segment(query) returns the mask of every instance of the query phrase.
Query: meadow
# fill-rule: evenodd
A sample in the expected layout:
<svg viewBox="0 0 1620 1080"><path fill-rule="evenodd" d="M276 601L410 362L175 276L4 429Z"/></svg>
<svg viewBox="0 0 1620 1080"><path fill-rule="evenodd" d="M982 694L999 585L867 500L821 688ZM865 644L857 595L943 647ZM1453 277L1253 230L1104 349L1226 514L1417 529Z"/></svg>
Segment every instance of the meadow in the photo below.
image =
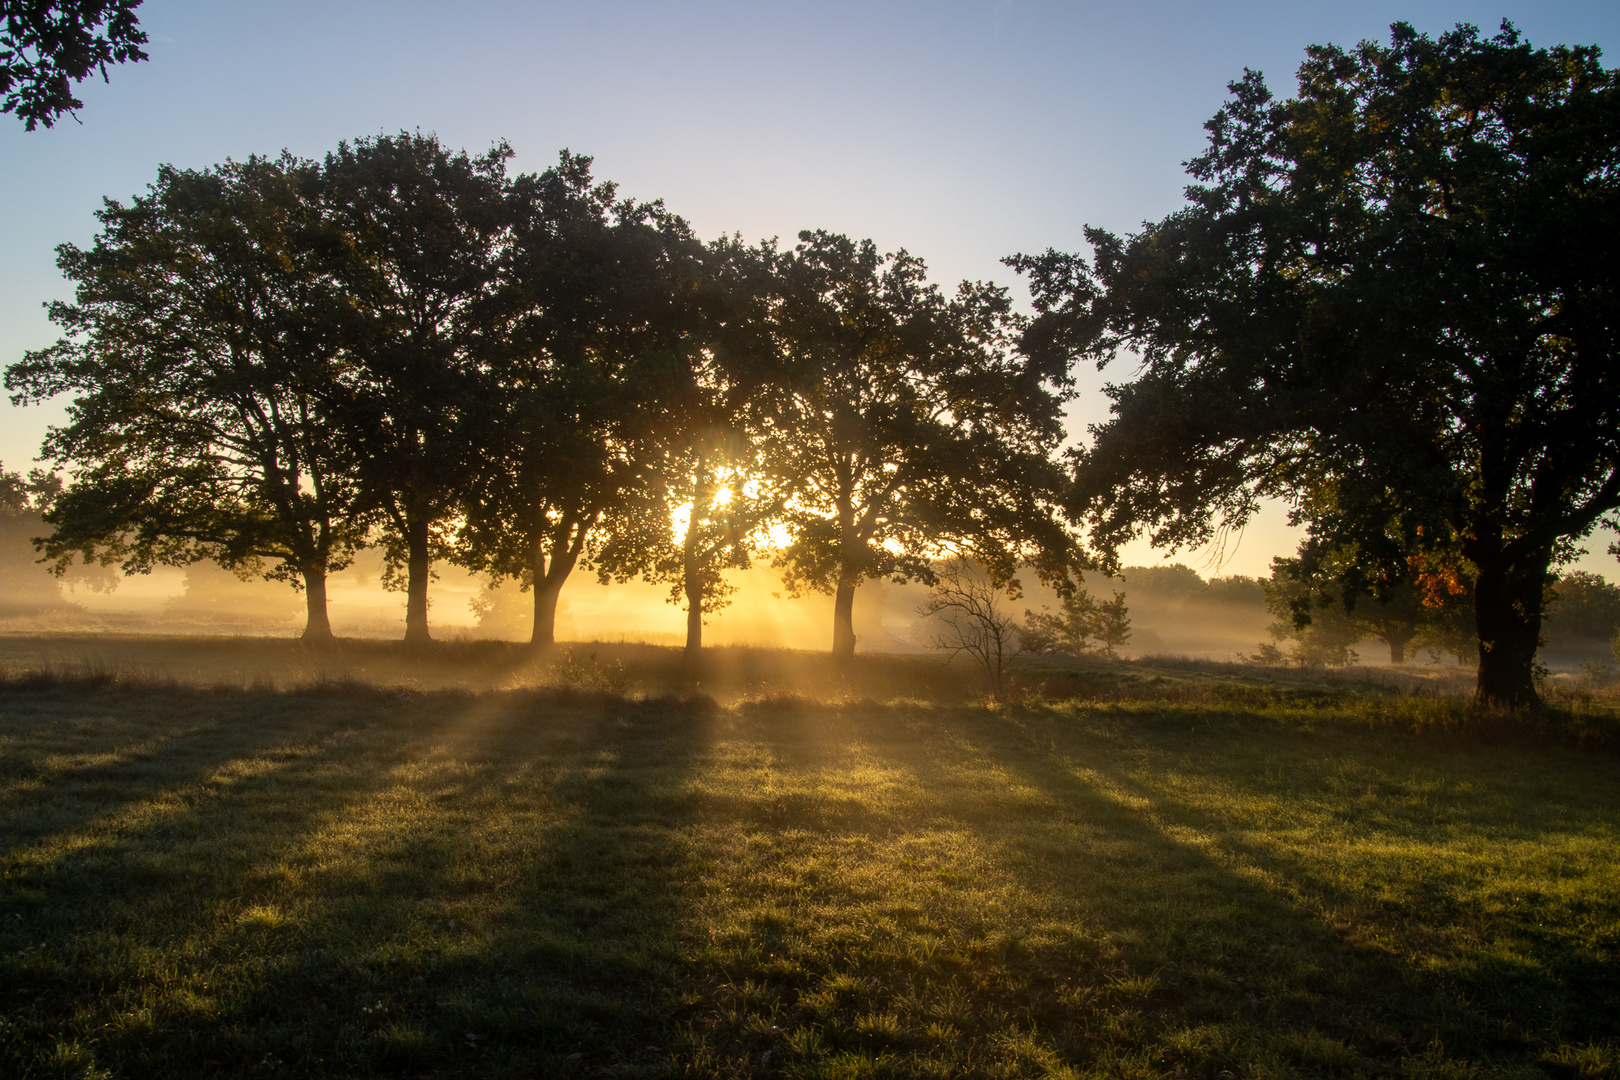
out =
<svg viewBox="0 0 1620 1080"><path fill-rule="evenodd" d="M924 659L865 657L841 673L817 655L717 649L704 672L683 671L672 649L586 645L540 663L500 643L452 643L412 655L389 643L346 643L342 655L305 653L292 641L0 638L0 1075L8 1077L374 1076L1195 1077L1620 1077L1620 773L1610 705L1574 698L1549 717L1476 716L1445 686L1168 662L1084 662L1032 671L1012 701L977 700L972 672Z"/></svg>

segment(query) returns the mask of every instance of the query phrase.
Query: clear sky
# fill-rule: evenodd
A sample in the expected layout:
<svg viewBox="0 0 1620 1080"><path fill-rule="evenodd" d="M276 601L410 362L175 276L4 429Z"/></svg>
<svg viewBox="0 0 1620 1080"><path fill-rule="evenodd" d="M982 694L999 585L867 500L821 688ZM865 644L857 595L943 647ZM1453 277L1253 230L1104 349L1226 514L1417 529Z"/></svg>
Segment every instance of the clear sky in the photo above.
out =
<svg viewBox="0 0 1620 1080"><path fill-rule="evenodd" d="M1081 248L1086 223L1123 231L1176 210L1185 178L1180 165L1203 145L1202 125L1246 66L1266 72L1274 91L1287 92L1306 45L1384 37L1391 21L1405 20L1433 36L1464 20L1492 32L1506 16L1535 44L1597 44L1620 63L1620 5L1611 0L1415 0L1411 2L1137 2L687 3L674 0L593 3L147 0L139 12L151 60L113 69L111 84L82 83L80 119L26 134L13 116L0 119L0 364L56 338L40 306L68 292L54 265L55 244L90 241L102 197L126 198L145 189L160 162L198 168L283 149L316 158L346 138L418 128L473 151L507 139L521 171L543 169L562 147L595 156L597 173L638 198L660 197L708 236L737 231L750 240L825 227L919 254L944 285L969 276L1018 285L998 260L1017 251ZM56 409L0 407L0 459L9 469L27 465ZM1252 528L1225 571L1263 574L1271 556L1293 547L1274 510ZM1096 373L1084 372L1076 425L1105 416ZM1617 578L1601 539L1583 565Z"/></svg>

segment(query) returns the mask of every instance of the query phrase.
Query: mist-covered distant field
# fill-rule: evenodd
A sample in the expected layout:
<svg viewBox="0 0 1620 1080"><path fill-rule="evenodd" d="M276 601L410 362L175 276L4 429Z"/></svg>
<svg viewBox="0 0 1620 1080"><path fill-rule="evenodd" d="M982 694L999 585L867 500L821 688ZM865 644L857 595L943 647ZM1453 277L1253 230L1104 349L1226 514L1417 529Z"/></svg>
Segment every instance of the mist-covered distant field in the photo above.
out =
<svg viewBox="0 0 1620 1080"><path fill-rule="evenodd" d="M69 580L64 587L21 558L8 579L10 598L0 603L0 632L84 632L295 635L302 628L305 611L302 596L284 583L241 579L207 562L130 577L107 572L89 584ZM1268 615L1259 588L1205 592L1208 584L1189 570L1167 588L1129 590L1134 631L1128 655L1166 653L1225 660L1267 638ZM813 648L831 640L832 598L824 595L787 596L778 572L766 565L727 575L738 588L733 604L710 617L705 640L723 644ZM670 644L684 640L685 612L666 602L669 589L639 582L603 585L582 571L565 590L557 622L560 640L623 640ZM532 596L510 580L493 588L488 578L442 564L430 592L432 626L440 637L527 640L532 626ZM392 638L404 633L404 595L384 589L381 553L369 550L350 568L328 581L330 618L338 636ZM859 588L854 620L865 652L912 652L926 648L917 610L930 591L923 585L872 581ZM1014 613L1053 604L1057 597L1025 576L1025 595L1006 604ZM1094 591L1123 587L1121 582L1091 575Z"/></svg>

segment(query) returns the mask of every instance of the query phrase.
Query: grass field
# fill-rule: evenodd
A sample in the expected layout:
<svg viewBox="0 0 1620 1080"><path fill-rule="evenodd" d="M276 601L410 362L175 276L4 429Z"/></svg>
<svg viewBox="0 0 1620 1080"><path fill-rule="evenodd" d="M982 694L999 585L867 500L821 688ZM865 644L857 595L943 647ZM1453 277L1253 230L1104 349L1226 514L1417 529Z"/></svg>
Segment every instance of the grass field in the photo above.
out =
<svg viewBox="0 0 1620 1080"><path fill-rule="evenodd" d="M1459 704L1377 688L1167 664L1041 672L1042 693L1005 706L969 702L963 672L873 660L837 686L814 659L736 655L684 685L659 653L579 654L550 669L552 686L524 686L516 652L352 655L342 671L297 668L270 642L190 649L183 672L126 642L110 659L59 641L43 675L37 643L7 643L0 702L0 1077L334 1076L447 1077L629 1076L1620 1077L1620 753L1579 721L1517 736L1510 722L1473 723Z"/></svg>

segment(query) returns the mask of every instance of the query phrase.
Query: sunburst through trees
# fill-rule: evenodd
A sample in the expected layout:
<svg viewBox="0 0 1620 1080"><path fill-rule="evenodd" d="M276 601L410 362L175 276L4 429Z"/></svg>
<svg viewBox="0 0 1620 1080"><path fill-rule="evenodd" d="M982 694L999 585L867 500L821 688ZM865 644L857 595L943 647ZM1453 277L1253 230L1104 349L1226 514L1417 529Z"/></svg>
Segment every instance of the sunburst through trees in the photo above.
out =
<svg viewBox="0 0 1620 1080"><path fill-rule="evenodd" d="M789 591L833 596L832 652L852 656L857 589L871 580L936 582L943 558L968 558L1010 596L1022 571L1055 585L1079 620L1074 571L1113 567L1118 546L1145 531L1161 546L1196 544L1244 521L1266 495L1291 498L1310 538L1285 568L1295 632L1339 603L1344 633L1381 636L1397 664L1422 637L1464 656L1462 621L1473 619L1481 702L1530 705L1545 591L1580 542L1620 512L1613 247L1620 196L1620 88L1594 48L1531 49L1509 25L1491 39L1464 25L1434 41L1398 23L1388 43L1309 49L1296 98L1280 102L1249 72L1212 122L1185 209L1125 239L1091 229L1092 259L1052 252L1008 261L1029 277L1037 317L1025 319L1002 287L978 281L940 290L917 257L825 230L803 231L791 247L724 237L707 243L663 203L627 199L568 151L543 173L510 176L504 143L475 158L418 132L357 140L316 161L257 158L198 172L165 167L144 196L107 204L92 247L62 246L59 261L78 296L51 309L66 336L7 369L15 401L74 395L67 422L50 430L44 453L72 478L47 511L46 556L140 569L210 559L238 572L287 579L308 594L308 639L330 639L323 582L364 544L382 544L407 597L407 641L428 641L427 580L443 558L533 592L535 644L551 644L560 590L576 569L661 583L687 612L687 653L701 648L705 618L729 602L727 574L769 549ZM1141 377L1110 389L1116 416L1061 460L1071 364L1138 352Z"/></svg>
<svg viewBox="0 0 1620 1080"><path fill-rule="evenodd" d="M434 136L404 133L345 143L322 161L256 158L200 172L165 168L145 196L108 206L92 248L62 247L59 262L79 292L51 312L67 336L8 369L8 387L23 401L73 393L69 422L51 430L45 452L75 477L50 510L46 553L64 567L76 557L133 571L210 559L237 572L291 580L308 596L307 639L329 640L324 581L364 543L380 543L407 598L406 642L429 641L427 590L434 560L447 559L533 591L535 644L551 644L559 592L574 569L665 583L688 612L688 652L701 648L703 618L727 603L726 569L746 567L772 528L788 538L776 555L790 586L835 593L834 652L852 655L854 589L871 577L932 580L932 561L948 548L972 551L1003 584L1024 564L1061 583L1076 555L1059 511L1064 478L1055 461L1067 372L1038 369L1012 347L1019 323L1002 289L968 282L951 298L927 282L922 261L826 232L805 233L791 250L724 237L706 244L662 204L623 199L576 154L537 175L508 176L504 144L476 157L446 149Z"/></svg>

